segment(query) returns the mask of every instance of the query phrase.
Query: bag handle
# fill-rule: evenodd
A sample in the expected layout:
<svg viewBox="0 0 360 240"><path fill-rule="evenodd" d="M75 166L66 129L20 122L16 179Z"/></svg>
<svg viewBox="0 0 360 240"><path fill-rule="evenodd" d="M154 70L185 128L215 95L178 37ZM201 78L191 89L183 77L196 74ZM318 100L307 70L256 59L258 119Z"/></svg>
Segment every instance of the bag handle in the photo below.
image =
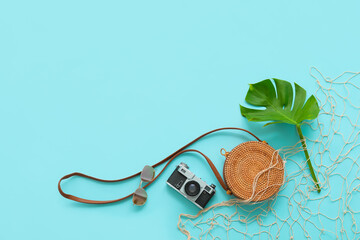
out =
<svg viewBox="0 0 360 240"><path fill-rule="evenodd" d="M200 154L206 159L217 179L221 185L223 189L229 193L229 189L224 182L220 174L217 170L215 166L212 162L206 155L201 152L197 150L191 149L185 149L202 138L212 133L224 130L238 130L246 132L251 135L259 141L261 141L259 138L249 131L245 129L232 127L228 127L224 128L219 128L208 132L202 135L190 142L159 162L151 166L154 168L166 162L166 164L158 175L150 182L145 185L144 188L148 187L152 183L158 178L169 164L173 160L178 156L184 153L189 152L195 152ZM75 201L83 203L92 204L105 204L118 202L126 199L134 195L132 193L121 198L116 199L112 200L93 200L81 198L64 192L61 187L61 182L66 179L70 178L74 176L77 176L90 179L95 181L104 182L119 182L127 180L135 177L141 174L141 172L136 173L130 176L124 178L113 180L108 180L97 178L78 172L75 172L64 176L59 180L58 185L58 190L61 195L65 198Z"/></svg>

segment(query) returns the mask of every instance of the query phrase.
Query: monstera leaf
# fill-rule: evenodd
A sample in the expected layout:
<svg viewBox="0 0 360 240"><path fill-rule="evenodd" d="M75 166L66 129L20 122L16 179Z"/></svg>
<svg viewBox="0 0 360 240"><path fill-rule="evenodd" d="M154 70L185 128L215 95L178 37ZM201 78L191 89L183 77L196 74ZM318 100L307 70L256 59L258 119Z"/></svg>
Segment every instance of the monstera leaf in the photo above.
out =
<svg viewBox="0 0 360 240"><path fill-rule="evenodd" d="M318 115L320 110L316 99L312 94L306 102L306 91L301 87L295 83L295 95L291 83L286 81L273 78L276 87L276 91L271 79L264 80L255 84L250 84L248 92L245 99L247 103L258 107L262 107L266 109L252 109L240 105L241 114L250 121L260 122L265 121L269 122L264 125L265 126L270 124L285 123L295 125L300 138L308 166L318 192L321 191L311 162L309 156L306 145L305 138L302 133L301 125L304 120L310 120L315 119Z"/></svg>
<svg viewBox="0 0 360 240"><path fill-rule="evenodd" d="M295 83L295 99L292 86L289 82L283 80L275 79L274 80L276 86L276 90L270 79L266 80L262 81L255 84L251 84L245 99L247 103L256 106L265 107L266 109L262 110L256 109L252 109L240 106L242 115L246 117L250 121L272 121L264 125L266 125L277 123L286 123L296 125L300 124L305 120L310 120L315 119L318 115L320 110L317 101L313 95L305 103L306 97L306 91L301 87Z"/></svg>

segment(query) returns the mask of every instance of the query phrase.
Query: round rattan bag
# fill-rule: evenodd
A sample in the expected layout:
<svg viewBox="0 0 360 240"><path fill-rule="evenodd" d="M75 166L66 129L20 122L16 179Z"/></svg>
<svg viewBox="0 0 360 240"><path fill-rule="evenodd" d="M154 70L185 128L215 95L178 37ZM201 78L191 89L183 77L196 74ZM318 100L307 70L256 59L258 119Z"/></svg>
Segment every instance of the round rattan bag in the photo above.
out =
<svg viewBox="0 0 360 240"><path fill-rule="evenodd" d="M274 195L278 192L284 181L284 163L277 151L265 142L259 141L248 141L237 146L229 152L227 152L223 148L221 152L226 158L224 165L223 173L225 182L233 195L242 200L250 202L262 201L267 199Z"/></svg>

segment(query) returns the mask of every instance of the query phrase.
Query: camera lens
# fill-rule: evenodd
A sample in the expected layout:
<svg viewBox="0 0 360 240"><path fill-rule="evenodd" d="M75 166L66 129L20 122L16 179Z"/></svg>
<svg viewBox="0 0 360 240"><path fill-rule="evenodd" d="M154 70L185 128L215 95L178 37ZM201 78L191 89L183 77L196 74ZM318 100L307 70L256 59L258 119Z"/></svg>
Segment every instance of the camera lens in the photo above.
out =
<svg viewBox="0 0 360 240"><path fill-rule="evenodd" d="M185 192L190 196L196 196L200 191L200 186L198 182L194 181L190 181L186 183L185 188Z"/></svg>

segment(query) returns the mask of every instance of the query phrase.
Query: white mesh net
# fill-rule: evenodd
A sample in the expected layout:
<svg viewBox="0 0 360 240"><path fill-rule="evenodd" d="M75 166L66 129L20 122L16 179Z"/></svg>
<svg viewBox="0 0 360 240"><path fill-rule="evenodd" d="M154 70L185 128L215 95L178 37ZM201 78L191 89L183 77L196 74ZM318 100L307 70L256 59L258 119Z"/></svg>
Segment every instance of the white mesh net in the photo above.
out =
<svg viewBox="0 0 360 240"><path fill-rule="evenodd" d="M306 140L308 151L322 189L321 194L317 193L303 154L296 154L303 151L300 141L293 147L285 147L278 150L285 163L285 181L278 194L270 199L265 201L252 204L246 203L238 199L234 199L214 205L201 211L196 215L181 214L179 218L178 227L189 239L360 239L360 230L358 226L360 219L360 169L358 159L360 155L359 125L360 107L360 89L357 85L360 78L360 72L345 72L335 78L324 77L316 68L311 68L310 74L317 84L315 95L318 100L320 108L320 115L315 121L307 123L302 127L306 131L311 129L311 137Z"/></svg>

